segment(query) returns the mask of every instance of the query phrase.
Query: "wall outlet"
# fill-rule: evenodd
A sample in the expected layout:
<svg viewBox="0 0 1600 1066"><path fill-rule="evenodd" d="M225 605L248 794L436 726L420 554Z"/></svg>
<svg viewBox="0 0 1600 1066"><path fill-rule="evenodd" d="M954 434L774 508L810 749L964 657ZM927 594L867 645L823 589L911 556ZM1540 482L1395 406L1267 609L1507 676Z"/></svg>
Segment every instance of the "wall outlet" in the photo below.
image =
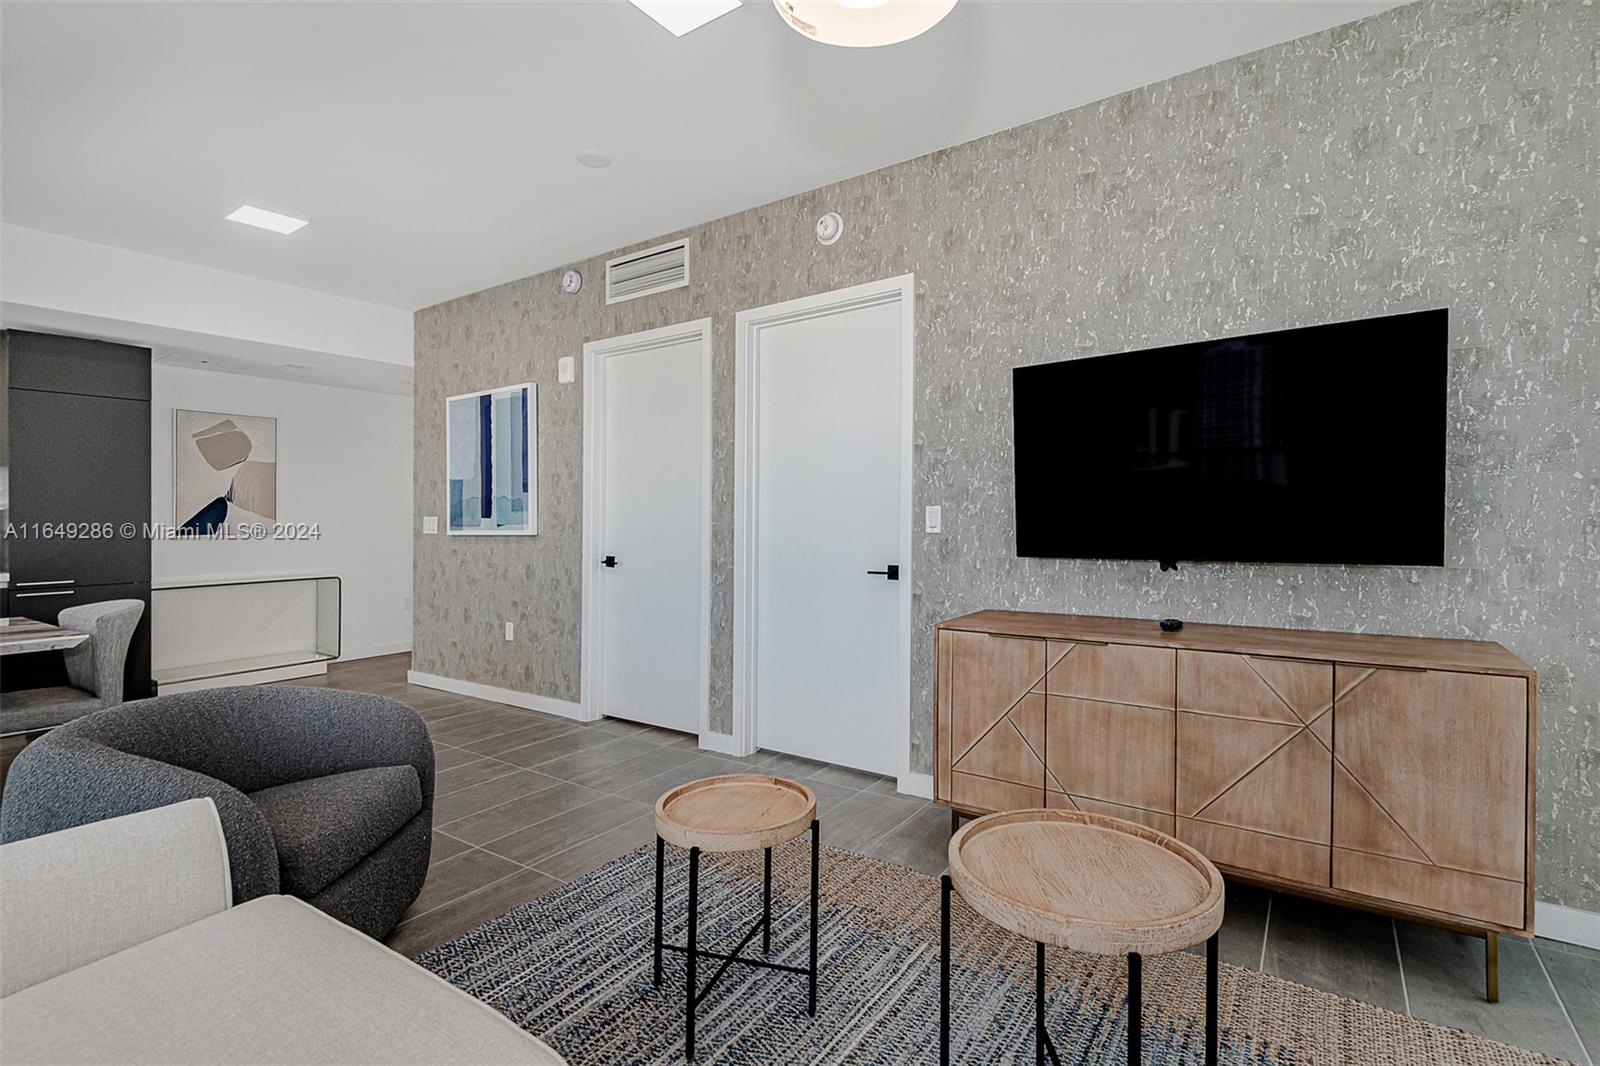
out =
<svg viewBox="0 0 1600 1066"><path fill-rule="evenodd" d="M406 612L411 612L413 608L413 602L412 597L408 595L403 600L403 610Z"/></svg>
<svg viewBox="0 0 1600 1066"><path fill-rule="evenodd" d="M507 620L504 624L504 639L509 642L514 640L514 623Z"/></svg>
<svg viewBox="0 0 1600 1066"><path fill-rule="evenodd" d="M942 533L942 506L925 506L925 533Z"/></svg>
<svg viewBox="0 0 1600 1066"><path fill-rule="evenodd" d="M567 356L558 358L558 384L572 384L575 380L575 357Z"/></svg>
<svg viewBox="0 0 1600 1066"><path fill-rule="evenodd" d="M422 518L422 532L425 534L437 534L438 530L438 517L429 515Z"/></svg>

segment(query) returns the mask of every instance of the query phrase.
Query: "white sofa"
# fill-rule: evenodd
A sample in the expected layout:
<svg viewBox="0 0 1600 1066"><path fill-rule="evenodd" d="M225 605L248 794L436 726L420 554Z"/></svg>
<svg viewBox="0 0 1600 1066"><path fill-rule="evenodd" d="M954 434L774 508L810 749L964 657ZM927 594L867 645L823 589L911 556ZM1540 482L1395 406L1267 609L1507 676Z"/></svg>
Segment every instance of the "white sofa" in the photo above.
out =
<svg viewBox="0 0 1600 1066"><path fill-rule="evenodd" d="M0 1060L10 1066L37 1063L533 1064L557 1066L564 1060L499 1013L382 945L295 898L275 894L232 907L227 849L213 801L198 799L0 846Z"/></svg>

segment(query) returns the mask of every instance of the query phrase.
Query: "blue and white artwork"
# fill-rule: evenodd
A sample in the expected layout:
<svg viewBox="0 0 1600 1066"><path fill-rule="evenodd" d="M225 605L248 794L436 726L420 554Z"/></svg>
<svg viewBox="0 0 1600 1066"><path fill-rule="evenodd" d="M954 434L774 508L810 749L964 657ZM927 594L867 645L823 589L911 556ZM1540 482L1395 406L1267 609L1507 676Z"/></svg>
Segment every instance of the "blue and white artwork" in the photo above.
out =
<svg viewBox="0 0 1600 1066"><path fill-rule="evenodd" d="M448 533L454 535L531 535L536 533L537 470L536 465L536 385L529 383L451 397L446 400L447 441Z"/></svg>

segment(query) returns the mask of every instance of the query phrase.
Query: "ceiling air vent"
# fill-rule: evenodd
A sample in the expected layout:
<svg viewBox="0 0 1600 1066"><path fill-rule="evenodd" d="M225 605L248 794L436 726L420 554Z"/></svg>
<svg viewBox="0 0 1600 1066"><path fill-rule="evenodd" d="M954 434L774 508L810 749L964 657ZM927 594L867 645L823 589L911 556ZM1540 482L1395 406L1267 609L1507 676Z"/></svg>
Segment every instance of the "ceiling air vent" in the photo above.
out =
<svg viewBox="0 0 1600 1066"><path fill-rule="evenodd" d="M610 260L606 263L606 302L610 304L686 286L689 282L689 245L685 240L633 253Z"/></svg>

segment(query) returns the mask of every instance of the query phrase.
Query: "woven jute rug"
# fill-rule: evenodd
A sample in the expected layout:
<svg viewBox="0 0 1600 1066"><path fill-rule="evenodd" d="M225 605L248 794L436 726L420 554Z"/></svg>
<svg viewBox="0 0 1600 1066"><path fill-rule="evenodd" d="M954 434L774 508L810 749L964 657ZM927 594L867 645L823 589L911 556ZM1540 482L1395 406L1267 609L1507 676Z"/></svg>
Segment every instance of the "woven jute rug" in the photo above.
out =
<svg viewBox="0 0 1600 1066"><path fill-rule="evenodd" d="M818 1017L807 1017L805 977L738 965L731 966L698 1009L697 1063L806 1063L925 1064L938 1062L939 884L935 878L853 853L823 848ZM663 987L652 986L654 853L649 849L627 855L417 958L420 964L499 1010L555 1047L574 1065L682 1063L684 983L683 956L668 951ZM1536 1064L1558 1060L1225 963L1220 974L1221 1060L1233 1064ZM952 1062L1031 1064L1034 1052L1033 945L996 929L956 896L953 911ZM1047 1007L1050 1031L1063 1063L1123 1063L1126 1057L1125 962L1053 949L1048 952ZM1203 959L1182 953L1146 959L1144 975L1144 1058L1157 1066L1203 1061ZM709 950L729 950L761 911L760 855L704 856L700 884L700 945ZM773 961L806 964L809 845L804 838L774 852ZM683 943L687 892L685 855L668 848L666 940ZM717 964L701 962L702 982Z"/></svg>

